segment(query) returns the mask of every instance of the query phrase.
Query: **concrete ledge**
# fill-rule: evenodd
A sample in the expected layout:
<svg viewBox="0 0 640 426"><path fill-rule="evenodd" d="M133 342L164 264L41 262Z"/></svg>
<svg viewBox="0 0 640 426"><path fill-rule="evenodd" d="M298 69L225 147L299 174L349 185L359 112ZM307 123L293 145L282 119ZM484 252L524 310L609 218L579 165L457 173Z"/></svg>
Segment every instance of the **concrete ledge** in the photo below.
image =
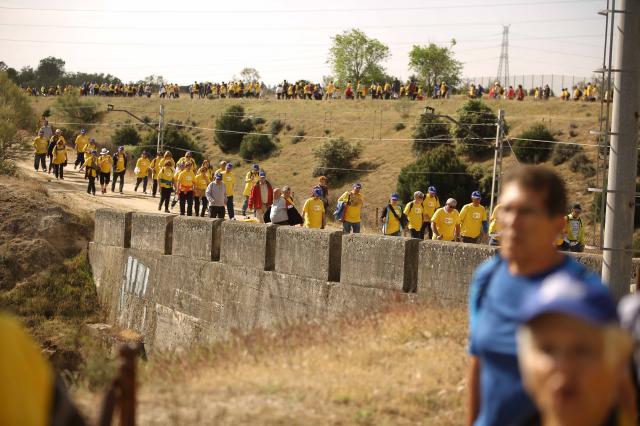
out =
<svg viewBox="0 0 640 426"><path fill-rule="evenodd" d="M131 248L162 254L171 254L172 250L172 232L173 230L172 223L175 216L171 215L152 213L133 213L132 217L131 236Z"/></svg>
<svg viewBox="0 0 640 426"><path fill-rule="evenodd" d="M221 225L221 241L220 260L223 264L242 266L261 270L270 271L274 269L275 260L276 238L276 225L268 225L256 223L250 223L230 220L224 221Z"/></svg>
<svg viewBox="0 0 640 426"><path fill-rule="evenodd" d="M178 216L173 220L172 247L171 245L172 254L197 259L218 261L220 258L220 226L223 220L218 218L214 220L205 218Z"/></svg>
<svg viewBox="0 0 640 426"><path fill-rule="evenodd" d="M94 242L105 245L120 247L125 248L129 248L131 243L131 234L132 212L112 209L103 209L96 209L95 216Z"/></svg>
<svg viewBox="0 0 640 426"><path fill-rule="evenodd" d="M276 231L275 271L280 273L336 282L340 280L340 268L342 240L343 233L339 231L331 231L285 226L279 226Z"/></svg>
<svg viewBox="0 0 640 426"><path fill-rule="evenodd" d="M415 239L396 237L364 235L360 234L351 234L342 236L341 275L340 282L346 285L353 285L380 288L399 291L416 292L418 254L417 253L419 241Z"/></svg>

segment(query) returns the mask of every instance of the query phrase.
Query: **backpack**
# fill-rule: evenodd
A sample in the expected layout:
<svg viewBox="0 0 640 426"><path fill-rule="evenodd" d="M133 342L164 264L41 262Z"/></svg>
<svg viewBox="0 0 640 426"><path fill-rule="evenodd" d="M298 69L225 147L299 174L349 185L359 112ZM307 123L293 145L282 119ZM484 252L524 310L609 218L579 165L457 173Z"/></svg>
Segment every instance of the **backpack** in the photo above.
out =
<svg viewBox="0 0 640 426"><path fill-rule="evenodd" d="M392 213L394 217L398 220L401 226L401 228L405 228L408 224L408 220L407 216L403 213L402 212L400 216L398 216L395 210L391 205L392 204L388 204L383 211L382 216L381 214L381 219L385 219L387 210L388 210Z"/></svg>
<svg viewBox="0 0 640 426"><path fill-rule="evenodd" d="M346 202L342 201L338 201L337 204L336 208L333 213L334 218L338 221L343 221L345 216L346 210L351 201L351 195L349 192L348 199Z"/></svg>

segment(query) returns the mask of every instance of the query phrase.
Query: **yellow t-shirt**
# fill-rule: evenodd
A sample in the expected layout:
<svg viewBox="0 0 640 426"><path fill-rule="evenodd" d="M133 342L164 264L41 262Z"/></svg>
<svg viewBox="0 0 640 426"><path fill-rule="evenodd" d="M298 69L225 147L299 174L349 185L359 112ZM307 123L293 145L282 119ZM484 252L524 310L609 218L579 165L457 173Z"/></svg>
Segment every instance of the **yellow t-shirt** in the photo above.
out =
<svg viewBox="0 0 640 426"><path fill-rule="evenodd" d="M173 168L169 167L163 167L160 171L158 175L158 181L161 188L169 188L173 187L174 173Z"/></svg>
<svg viewBox="0 0 640 426"><path fill-rule="evenodd" d="M35 151L36 154L47 154L48 150L48 140L45 138L39 136L35 138L34 139L33 144Z"/></svg>
<svg viewBox="0 0 640 426"><path fill-rule="evenodd" d="M460 224L460 219L459 212L455 209L448 213L446 212L444 208L439 208L433 215L431 222L435 223L438 231L444 241L453 241L455 236L455 226ZM436 235L434 232L432 240L437 240Z"/></svg>
<svg viewBox="0 0 640 426"><path fill-rule="evenodd" d="M322 200L318 198L310 198L305 201L302 211L304 218L304 227L309 228L316 228L318 229L322 227L323 218L325 213L324 205Z"/></svg>
<svg viewBox="0 0 640 426"><path fill-rule="evenodd" d="M195 185L196 189L201 190L206 190L210 182L207 171L203 173L198 173L195 177Z"/></svg>
<svg viewBox="0 0 640 426"><path fill-rule="evenodd" d="M117 153L116 172L121 172L125 170L125 154L123 153L119 153L118 155Z"/></svg>
<svg viewBox="0 0 640 426"><path fill-rule="evenodd" d="M66 147L63 142L62 144L59 140L55 147L53 153L53 164L61 164L68 160L67 159Z"/></svg>
<svg viewBox="0 0 640 426"><path fill-rule="evenodd" d="M106 154L104 155L100 155L98 158L98 165L100 169L100 172L105 173L110 173L113 163L112 157L110 155Z"/></svg>
<svg viewBox="0 0 640 426"><path fill-rule="evenodd" d="M243 192L243 196L248 197L251 195L251 190L253 186L259 179L259 172L253 171L254 170L247 172L245 179L245 187Z"/></svg>
<svg viewBox="0 0 640 426"><path fill-rule="evenodd" d="M176 165L174 160L171 157L167 158L163 157L159 162L160 162L160 168L165 167L163 166L167 163L169 163L173 169Z"/></svg>
<svg viewBox="0 0 640 426"><path fill-rule="evenodd" d="M363 205L364 199L363 194L356 194L349 191L343 194L338 200L339 201L347 202L350 197L350 205L346 206L346 212L344 216L344 221L352 223L357 223L361 222L361 209Z"/></svg>
<svg viewBox="0 0 640 426"><path fill-rule="evenodd" d="M487 215L485 207L481 205L475 206L471 202L463 207L460 213L461 231L461 236L473 238L477 238L482 233L482 222L487 220Z"/></svg>
<svg viewBox="0 0 640 426"><path fill-rule="evenodd" d="M140 170L138 172L136 175L137 178L143 178L147 176L151 161L147 158L142 157L137 160L136 164L136 168Z"/></svg>
<svg viewBox="0 0 640 426"><path fill-rule="evenodd" d="M400 231L401 225L399 221L391 211L387 210L386 215L386 221L383 226L383 230L385 235L390 235ZM402 208L398 205L394 206L389 204L390 207L394 209L398 217L401 217L402 213Z"/></svg>
<svg viewBox="0 0 640 426"><path fill-rule="evenodd" d="M423 203L419 203L414 200L409 203L405 206L404 212L408 219L409 226L408 224L409 229L413 229L418 231L422 229L423 224L423 220L424 208Z"/></svg>
<svg viewBox="0 0 640 426"><path fill-rule="evenodd" d="M178 187L181 192L187 192L192 190L195 182L195 175L193 171L189 170L184 170L178 174L176 178L176 182L178 183Z"/></svg>
<svg viewBox="0 0 640 426"><path fill-rule="evenodd" d="M501 204L497 204L494 209L491 215L489 229L489 235L495 240L499 240L500 238L501 227L498 221L498 214L502 207Z"/></svg>
<svg viewBox="0 0 640 426"><path fill-rule="evenodd" d="M84 135L81 134L76 137L75 144L76 152L78 153L85 152L85 149L89 142L89 138L86 134Z"/></svg>
<svg viewBox="0 0 640 426"><path fill-rule="evenodd" d="M225 183L226 193L227 197L233 196L233 192L236 179L234 174L230 171L226 171L222 173L223 181L224 185Z"/></svg>
<svg viewBox="0 0 640 426"><path fill-rule="evenodd" d="M97 175L98 161L97 157L95 160L93 156L89 156L85 161L83 165L87 171L87 176L92 177L96 177Z"/></svg>
<svg viewBox="0 0 640 426"><path fill-rule="evenodd" d="M150 167L152 171L152 178L156 180L162 167L161 163L163 159L162 157L157 157L152 160L151 159Z"/></svg>
<svg viewBox="0 0 640 426"><path fill-rule="evenodd" d="M424 218L425 222L431 221L431 219L435 212L440 206L439 198L436 196L432 196L429 194L427 194L423 203L425 216Z"/></svg>
<svg viewBox="0 0 640 426"><path fill-rule="evenodd" d="M97 151L97 147L95 143L96 142L88 142L85 148L84 152L88 154L90 154L93 150Z"/></svg>

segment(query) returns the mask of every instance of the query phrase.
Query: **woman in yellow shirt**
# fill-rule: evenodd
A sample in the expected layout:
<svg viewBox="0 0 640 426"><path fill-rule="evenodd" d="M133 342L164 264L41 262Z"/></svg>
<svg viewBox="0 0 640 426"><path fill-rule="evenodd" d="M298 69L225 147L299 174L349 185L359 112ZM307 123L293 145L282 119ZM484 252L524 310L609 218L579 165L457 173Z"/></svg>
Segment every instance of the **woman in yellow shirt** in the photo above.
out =
<svg viewBox="0 0 640 426"><path fill-rule="evenodd" d="M307 199L303 205L302 214L304 218L304 227L309 228L323 229L325 226L325 210L323 201L321 198L323 194L321 187L314 187L312 194L312 198Z"/></svg>
<svg viewBox="0 0 640 426"><path fill-rule="evenodd" d="M196 176L192 169L193 163L188 161L184 163L184 170L179 173L176 178L180 208L180 215L185 215L185 204L186 206L186 212L187 216L192 216L193 210L193 201L195 181Z"/></svg>
<svg viewBox="0 0 640 426"><path fill-rule="evenodd" d="M424 208L423 204L424 198L424 194L420 191L416 191L414 194L414 200L410 202L405 206L404 213L407 217L408 221L408 227L412 238L420 239L420 240L424 239Z"/></svg>
<svg viewBox="0 0 640 426"><path fill-rule="evenodd" d="M251 194L251 190L256 183L259 179L259 164L253 164L252 169L246 174L245 179L245 185L244 189L243 194L244 199L242 207L242 215L246 216L249 198Z"/></svg>
<svg viewBox="0 0 640 426"><path fill-rule="evenodd" d="M175 175L173 165L172 163L167 161L163 165L161 169L158 174L157 178L160 189L160 202L157 210L161 210L163 203L165 207L164 209L165 213L170 213L169 206L169 202L173 188L174 184L174 179Z"/></svg>
<svg viewBox="0 0 640 426"><path fill-rule="evenodd" d="M391 195L389 204L385 207L381 218L383 222L382 230L384 235L389 236L401 236L401 228L402 230L401 219L403 213L401 208L398 204L399 198L398 194L394 193Z"/></svg>
<svg viewBox="0 0 640 426"><path fill-rule="evenodd" d="M147 192L148 172L151 165L151 161L147 152L148 151L143 151L141 157L137 160L134 172L136 176L136 183L134 188L134 192L136 192L141 182L143 183L143 193L146 194Z"/></svg>
<svg viewBox="0 0 640 426"><path fill-rule="evenodd" d="M97 153L94 149L89 156L80 167L80 172L84 167L86 171L85 177L89 180L88 181L87 193L95 195L96 191L95 182L98 172L98 160Z"/></svg>
<svg viewBox="0 0 640 426"><path fill-rule="evenodd" d="M209 171L207 167L203 164L203 165L198 171L195 177L194 192L195 211L195 215L198 216L204 217L206 211L208 207L208 201L205 195L205 192L211 180L209 177ZM202 210L199 209L202 204Z"/></svg>
<svg viewBox="0 0 640 426"><path fill-rule="evenodd" d="M107 188L110 181L110 175L113 164L113 158L109 155L109 151L105 148L103 148L100 153L100 155L97 160L99 170L99 177L101 188L101 193L105 194L107 192Z"/></svg>
<svg viewBox="0 0 640 426"><path fill-rule="evenodd" d="M56 179L64 179L63 175L63 171L64 167L67 163L67 158L66 147L65 143L63 139L58 139L54 148L53 153L53 168Z"/></svg>
<svg viewBox="0 0 640 426"><path fill-rule="evenodd" d="M163 159L162 152L157 152L155 158L151 162L149 166L152 172L152 196L155 197L157 193L158 187L158 175L162 167L161 163Z"/></svg>

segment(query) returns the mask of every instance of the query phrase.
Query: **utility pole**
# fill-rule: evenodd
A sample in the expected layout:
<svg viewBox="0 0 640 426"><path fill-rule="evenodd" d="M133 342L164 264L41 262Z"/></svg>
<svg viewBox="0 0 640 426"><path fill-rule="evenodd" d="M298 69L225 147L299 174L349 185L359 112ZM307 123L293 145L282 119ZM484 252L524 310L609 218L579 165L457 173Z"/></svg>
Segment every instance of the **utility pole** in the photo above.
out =
<svg viewBox="0 0 640 426"><path fill-rule="evenodd" d="M504 88L508 87L509 79L509 57L508 53L509 49L508 45L509 33L509 29L510 25L506 25L508 26L503 26L502 42L498 68L496 75L496 79Z"/></svg>
<svg viewBox="0 0 640 426"><path fill-rule="evenodd" d="M495 196L496 192L496 186L500 187L498 182L497 184L497 179L502 173L502 135L504 114L504 110L500 109L498 112L498 119L496 125L496 134L494 150L494 154L493 171L491 191L490 202L489 215L492 214L494 207L494 201L497 197Z"/></svg>
<svg viewBox="0 0 640 426"><path fill-rule="evenodd" d="M159 153L163 151L163 139L164 117L164 105L160 104L160 108L158 126L157 148L157 152L159 152Z"/></svg>
<svg viewBox="0 0 640 426"><path fill-rule="evenodd" d="M611 137L611 144L609 162L609 173L606 197L606 208L602 274L602 278L610 287L613 294L618 298L628 293L632 274L632 242L635 201L635 186L637 161L638 117L640 110L640 86L639 82L640 62L640 51L637 47L637 43L640 38L640 0L621 0L613 3L617 6L606 12L610 14L620 14L620 23L614 28L616 47L615 61L612 70L614 74Z"/></svg>

